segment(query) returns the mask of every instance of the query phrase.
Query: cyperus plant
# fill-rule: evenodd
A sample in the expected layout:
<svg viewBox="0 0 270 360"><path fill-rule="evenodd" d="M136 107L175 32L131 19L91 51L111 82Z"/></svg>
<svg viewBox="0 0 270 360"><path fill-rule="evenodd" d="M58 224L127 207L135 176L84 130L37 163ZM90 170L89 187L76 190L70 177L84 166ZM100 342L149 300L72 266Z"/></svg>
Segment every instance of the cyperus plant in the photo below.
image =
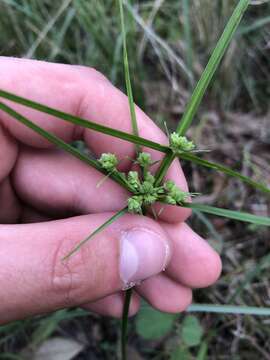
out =
<svg viewBox="0 0 270 360"><path fill-rule="evenodd" d="M151 214L157 218L160 214L155 212L153 205L157 202L196 209L203 212L260 225L270 226L270 219L236 211L217 208L200 204L192 204L189 199L195 194L186 193L177 187L171 180L163 181L165 175L172 162L176 157L193 162L199 165L222 172L230 176L237 178L269 195L270 189L235 171L222 165L209 162L196 155L197 150L194 143L186 138L185 134L193 119L209 84L240 22L243 15L249 4L250 0L240 0L221 37L190 99L187 104L186 109L176 131L169 135L168 147L143 138L139 136L129 70L124 14L122 0L118 0L120 12L123 47L123 58L125 70L126 83L133 134L125 133L57 110L7 92L0 89L0 97L29 107L54 116L77 125L134 143L136 147L136 159L133 159L135 168L126 174L118 170L119 159L113 154L103 153L99 159L90 158L54 135L44 130L5 104L0 101L0 109L7 113L57 146L102 172L106 177L110 177L131 192L125 207L119 211L74 248L63 260L67 260L82 246L94 236L122 216L128 212L144 215ZM132 289L127 290L122 322L122 358L126 359L125 343L126 345L127 316ZM157 172L152 172L153 166L158 164L153 162L149 153L142 151L142 147L155 149L165 154L163 161L159 164ZM216 308L205 305L194 305L189 309L204 311L220 311L221 307ZM269 309L252 309L252 313L269 314ZM224 310L234 312L235 309L224 308Z"/></svg>

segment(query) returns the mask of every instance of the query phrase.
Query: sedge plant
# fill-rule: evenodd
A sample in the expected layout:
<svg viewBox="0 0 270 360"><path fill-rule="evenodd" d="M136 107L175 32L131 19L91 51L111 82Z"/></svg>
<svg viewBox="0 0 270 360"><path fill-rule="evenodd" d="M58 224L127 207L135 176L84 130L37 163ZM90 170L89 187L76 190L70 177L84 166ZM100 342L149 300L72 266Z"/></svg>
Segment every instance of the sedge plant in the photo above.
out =
<svg viewBox="0 0 270 360"><path fill-rule="evenodd" d="M174 182L170 180L164 182L164 178L173 160L177 158L189 161L212 170L218 171L235 178L263 192L269 197L270 189L266 186L251 179L224 165L208 161L199 156L200 151L192 140L187 139L186 133L196 114L207 89L225 53L251 0L240 0L227 24L223 33L214 50L204 71L193 92L175 132L168 134L168 147L141 137L138 129L130 76L124 15L123 0L118 0L121 24L121 31L123 47L123 59L127 93L129 102L131 123L133 134L126 133L58 110L0 89L0 98L9 100L74 124L133 143L136 151L136 159L132 159L136 166L136 170L123 173L118 170L119 159L112 153L103 153L99 159L91 158L53 134L46 131L4 103L0 100L0 109L35 132L39 134L58 147L98 170L104 174L104 182L108 176L118 183L130 192L125 208L121 209L69 252L62 260L66 261L97 234L125 214L130 213L158 218L159 214L155 212L153 205L157 202L172 205L186 207L205 213L263 226L270 226L270 218L232 210L219 208L196 203L191 203L189 198L198 194L187 193L178 188ZM200 304L190 306L189 311L194 311L270 315L270 310L266 308L228 306ZM126 359L127 330L129 305L132 293L132 284L128 284L130 288L126 289L125 303L123 308L121 346L122 359ZM154 149L164 154L163 160L159 164L156 173L151 172L152 166L156 164L146 150L142 151L142 147ZM101 182L96 186L102 186Z"/></svg>

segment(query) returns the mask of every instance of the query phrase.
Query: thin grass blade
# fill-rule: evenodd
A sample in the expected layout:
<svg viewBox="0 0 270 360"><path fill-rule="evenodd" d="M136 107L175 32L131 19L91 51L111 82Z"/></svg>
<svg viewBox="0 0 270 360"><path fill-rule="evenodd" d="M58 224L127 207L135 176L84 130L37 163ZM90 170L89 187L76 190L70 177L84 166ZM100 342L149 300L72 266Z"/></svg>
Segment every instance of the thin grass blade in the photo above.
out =
<svg viewBox="0 0 270 360"><path fill-rule="evenodd" d="M55 117L82 127L86 128L108 135L136 144L154 149L166 153L170 151L168 147L132 134L131 134L102 125L73 115L47 106L19 96L3 90L0 90L0 97L39 111L50 115Z"/></svg>
<svg viewBox="0 0 270 360"><path fill-rule="evenodd" d="M107 173L99 164L96 160L92 159L81 152L75 148L68 144L58 137L51 133L46 131L31 121L14 110L8 106L0 102L0 109L11 116L16 120L23 124L35 132L40 135L51 143L55 145L59 148L69 153L75 157L82 161L88 165L93 167L99 171L107 175ZM117 182L124 187L127 188L127 186L121 178L114 174L110 176Z"/></svg>
<svg viewBox="0 0 270 360"><path fill-rule="evenodd" d="M270 189L268 188L264 185L260 183L256 182L250 178L239 173L227 167L217 163L211 162L210 162L192 154L187 153L183 153L180 157L185 160L187 160L199 165L202 166L221 172L232 177L237 178L243 182L265 193L270 194Z"/></svg>
<svg viewBox="0 0 270 360"><path fill-rule="evenodd" d="M120 16L121 24L121 31L123 42L123 58L125 75L125 79L128 98L130 111L132 129L133 131L133 135L139 136L138 124L137 121L132 89L130 76L128 56L127 47L126 33L123 6L123 0L118 0ZM125 293L125 298L122 316L121 337L121 354L122 360L127 360L127 333L128 317L130 305L132 294L132 289L130 289ZM135 148L137 155L141 151L141 147L136 144Z"/></svg>
<svg viewBox="0 0 270 360"><path fill-rule="evenodd" d="M118 219L124 215L125 215L128 211L126 207L115 214L100 226L93 232L87 237L77 244L62 260L62 261L66 261L67 260L78 251L79 251L82 246L90 240L96 235L101 232L109 226Z"/></svg>
<svg viewBox="0 0 270 360"><path fill-rule="evenodd" d="M230 210L221 208L214 207L202 204L195 204L189 203L191 204L185 204L184 206L189 208L198 210L202 212L214 215L244 222L252 223L257 225L266 226L270 226L270 218L268 217L257 216L255 215L243 212Z"/></svg>
<svg viewBox="0 0 270 360"><path fill-rule="evenodd" d="M196 113L206 91L231 41L250 2L250 0L240 0L227 24L223 33L215 48L203 73L187 105L186 109L178 126L177 131L180 135L184 135L189 127Z"/></svg>
<svg viewBox="0 0 270 360"><path fill-rule="evenodd" d="M129 65L128 55L127 48L126 33L125 22L124 17L123 4L122 0L118 0L120 14L121 26L121 30L123 41L123 56L124 66L125 76L126 86L129 103L130 113L131 117L131 121L133 132L134 135L138 136L139 134L137 121L136 117L135 106L134 102L130 76ZM140 147L136 146L136 149L137 153L140 151Z"/></svg>
<svg viewBox="0 0 270 360"><path fill-rule="evenodd" d="M199 81L196 86L184 113L177 127L177 131L180 135L184 135L192 122L207 89L223 57L244 14L251 0L240 0L224 30L224 31L214 50L206 67ZM174 158L171 154L167 154L164 158L156 174L158 181L155 183L159 186Z"/></svg>
<svg viewBox="0 0 270 360"><path fill-rule="evenodd" d="M223 305L201 304L193 304L186 310L189 312L194 312L213 313L228 314L243 315L264 316L270 316L270 307L257 307L239 306Z"/></svg>

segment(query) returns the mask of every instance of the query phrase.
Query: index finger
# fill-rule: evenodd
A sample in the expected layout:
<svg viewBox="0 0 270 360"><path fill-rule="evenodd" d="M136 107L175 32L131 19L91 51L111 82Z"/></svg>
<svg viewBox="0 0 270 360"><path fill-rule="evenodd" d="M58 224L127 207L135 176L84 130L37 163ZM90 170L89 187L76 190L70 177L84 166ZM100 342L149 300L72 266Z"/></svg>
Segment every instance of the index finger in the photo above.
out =
<svg viewBox="0 0 270 360"><path fill-rule="evenodd" d="M74 114L101 124L127 132L132 132L129 107L127 97L110 83L106 78L94 69L85 67L50 63L30 60L0 57L0 88L69 113ZM104 152L113 152L121 159L134 156L134 145L126 141L76 126L58 119L57 122L53 117L18 104L12 104L13 108L36 123L44 129L53 133L68 142L77 139L84 139L89 147L98 155ZM47 141L24 126L14 121L4 113L0 111L0 121L16 139L28 145L45 148L50 146ZM165 135L144 112L137 107L136 111L139 134L146 138L166 145L167 139ZM167 175L171 179L175 181L183 190L187 190L187 184L181 168L178 161L173 163ZM182 222L190 212L186 209L172 208L169 216ZM146 149L151 153L154 160L159 160L164 155L150 149ZM168 218L165 210L162 216Z"/></svg>

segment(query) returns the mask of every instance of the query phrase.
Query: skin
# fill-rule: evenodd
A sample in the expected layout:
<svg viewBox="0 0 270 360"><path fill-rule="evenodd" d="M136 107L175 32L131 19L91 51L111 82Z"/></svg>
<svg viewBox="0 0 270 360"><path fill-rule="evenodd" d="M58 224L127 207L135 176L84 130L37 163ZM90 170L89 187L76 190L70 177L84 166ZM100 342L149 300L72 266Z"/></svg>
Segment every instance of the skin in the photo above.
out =
<svg viewBox="0 0 270 360"><path fill-rule="evenodd" d="M80 306L100 314L120 317L124 299L118 270L119 252L118 237L122 230L132 227L144 227L161 235L169 241L172 255L166 271L149 278L136 288L131 303L130 316L138 311L141 296L157 309L168 312L182 312L191 302L193 288L209 286L217 280L221 271L221 262L217 253L184 223L191 213L188 209L166 206L159 220L127 214L89 242L64 265L60 260L76 244L126 204L127 192L109 179L98 189L95 184L104 176L71 156L54 148L45 140L0 111L0 284L0 324L65 307ZM112 85L103 75L90 68L10 58L0 57L0 88L59 109L108 126L131 132L128 102L126 96ZM126 157L134 157L134 146L124 141L78 127L22 106L3 100L7 104L45 129L52 132L67 142L82 139L98 156L104 152L112 152L122 159L121 166L126 172L132 165ZM167 143L166 136L138 107L136 111L140 134L144 137L163 144ZM166 177L173 180L184 190L189 189L178 161L174 161ZM162 157L160 153L147 149L156 161Z"/></svg>

